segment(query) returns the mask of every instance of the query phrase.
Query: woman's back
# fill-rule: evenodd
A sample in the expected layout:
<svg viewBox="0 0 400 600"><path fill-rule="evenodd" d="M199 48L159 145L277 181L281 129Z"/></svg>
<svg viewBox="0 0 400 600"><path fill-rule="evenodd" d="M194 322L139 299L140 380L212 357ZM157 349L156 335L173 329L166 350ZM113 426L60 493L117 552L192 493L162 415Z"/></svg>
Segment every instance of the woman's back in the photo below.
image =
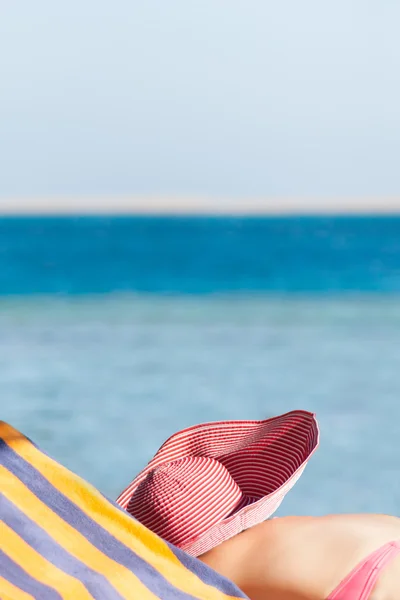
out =
<svg viewBox="0 0 400 600"><path fill-rule="evenodd" d="M264 600L269 597L278 600L325 600L332 592L349 574L356 567L378 549L391 542L400 540L400 519L382 515L329 515L324 517L289 517L273 519L246 531L215 548L200 558L217 571L231 579L253 600ZM372 600L400 600L400 548L398 555L396 549L390 548L396 553L381 572L372 594L363 597ZM344 589L335 599L359 600ZM358 579L364 575L358 574Z"/></svg>

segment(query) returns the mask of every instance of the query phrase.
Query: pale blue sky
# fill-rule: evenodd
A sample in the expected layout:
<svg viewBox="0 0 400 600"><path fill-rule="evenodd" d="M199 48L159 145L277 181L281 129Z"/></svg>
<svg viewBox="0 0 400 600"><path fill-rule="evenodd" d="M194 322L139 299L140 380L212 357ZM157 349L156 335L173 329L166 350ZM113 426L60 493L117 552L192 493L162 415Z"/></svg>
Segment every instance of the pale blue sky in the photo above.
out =
<svg viewBox="0 0 400 600"><path fill-rule="evenodd" d="M396 0L197 0L95 0L3 0L0 4L0 199L25 196L167 195L229 198L272 197L377 196L400 195L400 3Z"/></svg>

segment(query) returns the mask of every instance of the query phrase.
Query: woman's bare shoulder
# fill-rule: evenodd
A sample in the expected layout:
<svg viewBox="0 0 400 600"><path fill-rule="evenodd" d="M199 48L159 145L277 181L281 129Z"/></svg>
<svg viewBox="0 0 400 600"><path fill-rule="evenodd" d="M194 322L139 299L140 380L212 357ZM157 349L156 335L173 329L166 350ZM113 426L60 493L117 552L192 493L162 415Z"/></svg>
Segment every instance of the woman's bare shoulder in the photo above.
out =
<svg viewBox="0 0 400 600"><path fill-rule="evenodd" d="M319 516L285 516L272 519L259 524L241 534L237 540L237 544L262 548L264 552L269 552L269 548L273 547L276 551L283 546L287 553L289 545L296 548L307 540L310 551L312 546L317 549L340 543L353 543L357 545L368 539L378 544L387 539L400 539L400 519L394 516L378 514L347 514L330 514Z"/></svg>
<svg viewBox="0 0 400 600"><path fill-rule="evenodd" d="M400 518L390 515L375 513L328 513L328 514L316 516L287 516L277 517L261 523L252 529L261 529L305 526L324 526L330 523L338 523L340 522L347 523L354 522L364 523L368 522L373 523L378 523L386 525L400 525Z"/></svg>

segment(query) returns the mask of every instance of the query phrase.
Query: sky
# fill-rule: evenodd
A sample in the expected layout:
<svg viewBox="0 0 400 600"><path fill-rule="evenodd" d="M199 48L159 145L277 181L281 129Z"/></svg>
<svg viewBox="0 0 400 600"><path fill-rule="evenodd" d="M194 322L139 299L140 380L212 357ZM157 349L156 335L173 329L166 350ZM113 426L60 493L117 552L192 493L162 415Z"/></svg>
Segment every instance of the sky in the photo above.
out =
<svg viewBox="0 0 400 600"><path fill-rule="evenodd" d="M89 198L95 203L98 197L178 197L186 200L204 198L222 203L235 199L268 198L315 198L323 204L325 198L400 198L400 3L395 0L278 0L203 0L196 2L185 0L71 0L62 3L51 0L0 0L0 206L24 197L32 200L47 198L56 205L60 198Z"/></svg>

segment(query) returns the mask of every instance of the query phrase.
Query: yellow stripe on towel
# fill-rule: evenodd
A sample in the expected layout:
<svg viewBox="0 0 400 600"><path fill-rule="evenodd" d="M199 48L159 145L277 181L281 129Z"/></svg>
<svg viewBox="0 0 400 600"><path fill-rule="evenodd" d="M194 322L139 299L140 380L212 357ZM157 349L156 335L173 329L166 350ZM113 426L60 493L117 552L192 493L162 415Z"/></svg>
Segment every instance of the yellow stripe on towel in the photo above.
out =
<svg viewBox="0 0 400 600"><path fill-rule="evenodd" d="M1 600L36 600L29 594L28 594L16 587L11 583L2 577L0 575L0 580Z"/></svg>

